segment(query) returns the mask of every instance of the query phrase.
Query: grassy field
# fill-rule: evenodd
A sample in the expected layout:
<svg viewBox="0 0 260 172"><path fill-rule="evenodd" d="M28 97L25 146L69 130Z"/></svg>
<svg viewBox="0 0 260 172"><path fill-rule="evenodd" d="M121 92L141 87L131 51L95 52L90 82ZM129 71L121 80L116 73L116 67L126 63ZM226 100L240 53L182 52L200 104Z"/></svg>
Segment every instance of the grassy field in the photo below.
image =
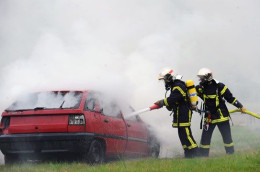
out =
<svg viewBox="0 0 260 172"><path fill-rule="evenodd" d="M147 172L154 171L201 171L219 172L220 171L260 171L260 151L256 152L248 152L250 153L239 152L234 155L216 156L208 158L182 159L183 158L169 159L143 159L115 162L101 165L91 166L87 164L81 163L57 163L35 164L26 164L10 166L1 166L0 169L1 172L10 171L21 171L28 172L32 171L45 172L58 171L62 172L66 171L70 172L79 171L91 171L95 172L104 171L119 172L130 171L128 172L137 171L143 171Z"/></svg>
<svg viewBox="0 0 260 172"><path fill-rule="evenodd" d="M198 171L202 172L205 171L209 172L220 171L260 171L260 140L259 129L251 129L240 127L234 127L232 132L236 148L236 153L233 155L225 155L222 140L219 134L216 133L212 140L212 150L209 158L197 158L193 159L173 158L163 159L165 158L157 159L137 159L133 160L121 161L112 162L100 165L93 166L83 163L49 163L27 164L18 164L11 166L0 166L0 172L11 171L21 171L28 172L32 171L45 172L58 171L62 172L66 171L70 172L71 171L109 171L113 172L120 171L143 171L147 172L154 171Z"/></svg>

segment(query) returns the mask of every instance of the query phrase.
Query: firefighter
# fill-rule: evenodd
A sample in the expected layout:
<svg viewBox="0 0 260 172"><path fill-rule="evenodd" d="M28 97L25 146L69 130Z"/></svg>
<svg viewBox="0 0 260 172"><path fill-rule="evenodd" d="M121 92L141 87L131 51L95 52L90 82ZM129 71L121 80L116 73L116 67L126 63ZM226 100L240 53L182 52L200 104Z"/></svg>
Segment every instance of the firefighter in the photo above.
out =
<svg viewBox="0 0 260 172"><path fill-rule="evenodd" d="M210 145L212 134L216 126L218 127L223 139L225 148L227 154L234 154L234 144L232 139L230 126L229 121L230 117L229 112L225 103L225 100L240 109L243 114L247 109L235 98L227 87L222 83L214 79L211 70L206 68L199 69L198 75L200 82L196 87L197 93L200 98L204 101L205 107L204 127L203 128L199 151L200 152L200 156L207 157L209 156Z"/></svg>
<svg viewBox="0 0 260 172"><path fill-rule="evenodd" d="M171 90L170 96L156 102L154 103L156 104L160 107L166 106L166 108L174 113L173 118L173 122L172 126L175 128L178 128L178 135L184 150L184 154L185 158L192 158L196 156L197 156L198 148L197 144L192 135L191 128L190 129L191 124L192 110L188 102L187 89L184 82L181 80L182 76L180 75L175 75L173 74L173 70L169 68L170 69L166 68L159 74L158 79L164 81L166 90Z"/></svg>

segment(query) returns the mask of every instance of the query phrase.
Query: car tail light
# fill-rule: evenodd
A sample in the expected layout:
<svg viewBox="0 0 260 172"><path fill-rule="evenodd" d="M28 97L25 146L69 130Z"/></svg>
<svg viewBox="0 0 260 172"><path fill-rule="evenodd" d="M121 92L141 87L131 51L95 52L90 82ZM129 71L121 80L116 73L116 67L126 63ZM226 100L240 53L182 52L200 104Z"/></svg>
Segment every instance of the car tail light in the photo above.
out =
<svg viewBox="0 0 260 172"><path fill-rule="evenodd" d="M85 118L83 114L70 114L69 117L69 125L85 125L86 121L85 123Z"/></svg>

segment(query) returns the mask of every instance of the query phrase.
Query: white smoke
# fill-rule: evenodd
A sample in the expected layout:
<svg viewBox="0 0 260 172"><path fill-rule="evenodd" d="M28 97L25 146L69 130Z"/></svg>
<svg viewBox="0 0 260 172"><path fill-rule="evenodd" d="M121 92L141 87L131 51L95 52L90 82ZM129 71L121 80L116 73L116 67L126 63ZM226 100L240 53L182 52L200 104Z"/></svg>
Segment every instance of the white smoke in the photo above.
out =
<svg viewBox="0 0 260 172"><path fill-rule="evenodd" d="M99 0L95 1L85 0L18 0L1 0L0 5L0 68L0 110L2 111L6 108L20 95L28 92L65 89L69 90L92 89L105 91L129 103L137 110L148 107L158 100L164 98L164 86L157 82L157 75L163 67L170 66L178 73L184 75L183 80L192 79L197 83L196 73L202 67L207 67L212 69L215 78L225 83L237 98L241 102L252 111L259 113L259 100L255 90L260 87L259 44L260 23L258 19L260 2L256 0L213 0L209 1L175 0L129 0L125 1L115 0ZM172 117L168 116L167 110L157 110L141 116L146 122L155 127L160 139L172 147L182 149L177 134L177 130L171 129L171 123ZM195 119L191 125L199 127L198 123ZM199 141L199 136L195 139Z"/></svg>
<svg viewBox="0 0 260 172"><path fill-rule="evenodd" d="M62 108L71 108L71 109L75 108L75 109L79 107L82 96L82 93L77 93L72 91L64 93L60 92L44 92L27 94L23 96L16 101L9 107L8 106L8 110L15 110L28 109L43 108L50 109L57 108L55 109Z"/></svg>

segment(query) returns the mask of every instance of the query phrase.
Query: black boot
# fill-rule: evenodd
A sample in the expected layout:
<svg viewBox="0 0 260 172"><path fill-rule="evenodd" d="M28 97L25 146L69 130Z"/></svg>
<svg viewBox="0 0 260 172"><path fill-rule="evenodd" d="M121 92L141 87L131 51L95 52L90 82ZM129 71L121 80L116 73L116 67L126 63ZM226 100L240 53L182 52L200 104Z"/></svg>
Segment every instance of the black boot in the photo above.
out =
<svg viewBox="0 0 260 172"><path fill-rule="evenodd" d="M199 148L199 156L202 157L209 157L209 148Z"/></svg>
<svg viewBox="0 0 260 172"><path fill-rule="evenodd" d="M190 150L189 149L185 149L184 152L184 157L187 158L192 158L192 154Z"/></svg>
<svg viewBox="0 0 260 172"><path fill-rule="evenodd" d="M226 154L233 154L234 152L234 146L230 147L226 147L225 146Z"/></svg>
<svg viewBox="0 0 260 172"><path fill-rule="evenodd" d="M199 148L197 147L195 148L194 148L190 150L191 152L191 154L192 158L199 157Z"/></svg>

